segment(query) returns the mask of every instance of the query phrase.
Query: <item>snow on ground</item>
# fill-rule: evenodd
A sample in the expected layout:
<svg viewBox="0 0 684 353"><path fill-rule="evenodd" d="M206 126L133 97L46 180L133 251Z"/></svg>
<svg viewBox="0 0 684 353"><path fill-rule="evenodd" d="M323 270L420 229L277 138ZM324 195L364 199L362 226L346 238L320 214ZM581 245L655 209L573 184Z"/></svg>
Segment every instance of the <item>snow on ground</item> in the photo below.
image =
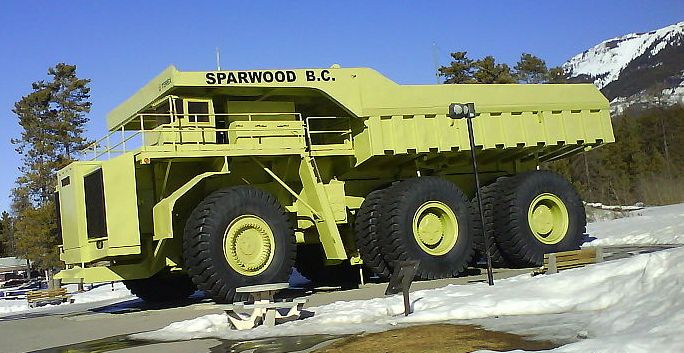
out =
<svg viewBox="0 0 684 353"><path fill-rule="evenodd" d="M489 327L503 328L506 316L516 319L517 332L538 328L539 322L564 320L577 330L569 335L588 338L558 348L552 352L668 352L684 346L684 337L681 333L684 317L684 247L594 265L553 275L532 277L527 275L497 281L493 288L485 284L451 285L439 289L418 291L411 295L415 313L407 317L403 316L402 297L398 296L361 301L339 302L311 309L316 313L313 317L268 328L262 326L246 331L230 330L225 316L216 314L174 323L160 330L132 336L141 339L167 340L212 337L227 339L252 339L268 337L313 334L337 334L382 331L397 325L418 324L458 320L467 320ZM536 319L524 321L525 316Z"/></svg>
<svg viewBox="0 0 684 353"><path fill-rule="evenodd" d="M630 206L614 205L605 205L602 203L597 203L586 203L586 205L594 208L611 211L633 211L640 210L644 208L644 206L640 206L634 205Z"/></svg>
<svg viewBox="0 0 684 353"><path fill-rule="evenodd" d="M29 309L28 305L26 300L12 300L2 299L0 302L0 314L4 314L24 311Z"/></svg>
<svg viewBox="0 0 684 353"><path fill-rule="evenodd" d="M121 301L130 300L135 298L125 286L121 283L114 283L114 285L108 284L100 285L88 291L74 294L71 298L74 304L78 304L100 302L105 302L110 303L114 301ZM27 301L24 299L17 299L15 300L0 300L0 315L5 314L14 314L28 311L37 312L48 312L56 306L54 305L48 305L36 308L29 308ZM75 291L75 286L68 285L66 289L70 292ZM73 304L71 303L64 303L59 305L60 308Z"/></svg>
<svg viewBox="0 0 684 353"><path fill-rule="evenodd" d="M684 204L676 204L667 206L649 207L639 211L636 216L605 221L594 222L587 225L587 234L598 239L585 244L585 246L634 245L663 244L684 244Z"/></svg>

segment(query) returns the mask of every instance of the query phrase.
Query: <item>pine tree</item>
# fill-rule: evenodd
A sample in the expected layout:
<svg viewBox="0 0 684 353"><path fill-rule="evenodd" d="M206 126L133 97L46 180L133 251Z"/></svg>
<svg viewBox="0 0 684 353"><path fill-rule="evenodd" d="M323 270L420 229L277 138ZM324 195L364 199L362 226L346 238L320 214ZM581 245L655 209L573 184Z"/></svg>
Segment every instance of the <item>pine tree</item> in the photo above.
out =
<svg viewBox="0 0 684 353"><path fill-rule="evenodd" d="M492 84L516 83L510 68L507 64L497 64L493 56L487 56L482 59L475 61L474 65L476 70L473 76L477 83Z"/></svg>
<svg viewBox="0 0 684 353"><path fill-rule="evenodd" d="M7 211L3 211L0 217L0 257L14 256L14 245L13 226L11 217Z"/></svg>
<svg viewBox="0 0 684 353"><path fill-rule="evenodd" d="M567 83L568 79L568 77L563 68L559 66L560 67L554 67L549 69L547 72L545 81L547 82L545 83L557 83L555 84L563 83Z"/></svg>
<svg viewBox="0 0 684 353"><path fill-rule="evenodd" d="M53 195L57 171L73 161L76 153L89 143L82 135L88 120L86 116L90 109L88 80L76 77L76 66L60 63L48 70L49 80L34 82L30 93L15 103L13 111L17 117L22 128L21 138L11 140L23 161L12 196L12 211L14 218L14 237L17 255L32 260L39 267L48 269L59 266L57 250L58 240Z"/></svg>
<svg viewBox="0 0 684 353"><path fill-rule="evenodd" d="M87 85L91 81L88 79L81 79L76 76L76 66L61 63L49 69L48 74L54 77L53 81L50 84L50 89L53 93L53 103L56 110L56 128L57 138L56 145L57 151L61 157L61 164L67 164L73 160L74 153L85 148L90 142L83 136L85 126L88 121L86 114L90 111L91 103L88 101L90 89Z"/></svg>
<svg viewBox="0 0 684 353"><path fill-rule="evenodd" d="M445 78L444 84L454 84L473 83L474 61L467 57L467 52L454 52L449 55L453 58L450 65L446 67L443 66L438 69L438 75Z"/></svg>
<svg viewBox="0 0 684 353"><path fill-rule="evenodd" d="M548 75L548 69L544 60L543 60L538 57L528 53L523 53L518 63L514 66L515 72L515 77L519 83L531 83L536 84L546 82Z"/></svg>

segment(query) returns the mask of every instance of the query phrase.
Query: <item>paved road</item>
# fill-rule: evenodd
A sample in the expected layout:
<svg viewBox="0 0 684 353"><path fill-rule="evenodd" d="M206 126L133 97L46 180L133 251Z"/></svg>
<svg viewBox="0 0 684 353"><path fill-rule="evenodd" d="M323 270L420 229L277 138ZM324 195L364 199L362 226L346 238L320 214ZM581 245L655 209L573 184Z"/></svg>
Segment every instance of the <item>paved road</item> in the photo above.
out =
<svg viewBox="0 0 684 353"><path fill-rule="evenodd" d="M148 307L140 299L112 305L83 304L66 306L48 315L42 314L26 314L0 318L0 351L5 353L39 351L48 352L66 352L59 346L70 346L72 352L90 352L105 345L114 348L121 348L114 352L163 352L167 353L182 352L224 352L228 347L221 341L211 339L152 344L125 348L129 343L125 341L125 335L159 329L173 322L190 319L209 314L222 313L221 307L201 298L164 307ZM367 284L358 289L344 290L321 289L292 291L292 295L309 295L308 307L318 306L342 300L359 300L383 296L387 284ZM411 291L442 287L448 284L465 284L479 282L486 282L486 275L476 270L467 276L450 279L416 282L411 287ZM603 249L607 260L630 256L640 253L661 250L670 246L660 247L610 247ZM500 269L495 271L495 280L531 272L531 269ZM103 342L90 342L99 339L107 339Z"/></svg>
<svg viewBox="0 0 684 353"><path fill-rule="evenodd" d="M173 322L190 319L209 314L222 313L221 307L206 300L199 299L164 307L149 307L139 300L130 301L117 304L97 307L92 304L82 304L78 307L68 306L70 312L63 311L49 314L23 314L0 318L0 350L4 353L37 351L52 352L64 352L56 347L72 345L71 349L77 352L88 352L94 350L93 344L98 347L104 345L100 342L78 346L79 343L113 337L107 344L116 347L126 346L127 342L122 342L124 335L158 329ZM302 290L292 294L309 295L308 307L318 306L342 300L366 299L383 296L387 284L367 284L357 289L344 290L324 289ZM180 342L163 343L120 349L115 352L212 352L211 347L221 347L221 341L209 339ZM468 276L450 279L416 282L411 287L412 291L440 287L450 284L463 284L486 281L486 275L475 272ZM509 277L528 272L530 270L512 270L502 269L495 272L495 279Z"/></svg>

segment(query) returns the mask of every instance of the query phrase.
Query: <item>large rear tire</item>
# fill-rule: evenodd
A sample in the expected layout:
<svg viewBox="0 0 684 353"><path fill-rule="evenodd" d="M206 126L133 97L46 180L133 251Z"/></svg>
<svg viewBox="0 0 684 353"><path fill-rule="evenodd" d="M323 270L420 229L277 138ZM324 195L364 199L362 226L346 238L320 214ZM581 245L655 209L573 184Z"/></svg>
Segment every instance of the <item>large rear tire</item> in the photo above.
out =
<svg viewBox="0 0 684 353"><path fill-rule="evenodd" d="M194 283L218 303L232 302L235 296L235 288L244 286L280 282L287 282L294 262L296 249L294 233L287 214L283 208L271 194L250 186L238 186L216 191L208 196L194 209L186 223L183 240L183 253L185 264Z"/></svg>
<svg viewBox="0 0 684 353"><path fill-rule="evenodd" d="M473 254L473 240L471 214L469 203L462 191L453 183L437 177L421 177L400 182L387 189L382 203L379 227L383 252L392 269L396 269L399 261L416 260L421 261L415 276L420 279L436 279L456 276L465 269Z"/></svg>
<svg viewBox="0 0 684 353"><path fill-rule="evenodd" d="M482 220L479 210L477 196L471 202L471 208L472 212L475 255L473 257L473 263L484 258L486 262L485 241L485 236L488 236L489 250L491 258L492 266L498 268L503 268L508 266L507 262L500 251L499 246L495 237L493 228L494 220L494 211L496 196L501 192L498 180L480 188L484 220Z"/></svg>
<svg viewBox="0 0 684 353"><path fill-rule="evenodd" d="M356 244L363 262L364 266L382 279L388 279L391 273L387 260L383 257L379 231L378 227L380 215L380 209L385 189L379 189L368 194L357 213L354 226Z"/></svg>
<svg viewBox="0 0 684 353"><path fill-rule="evenodd" d="M187 274L172 274L167 271L162 271L149 278L123 281L124 285L135 295L146 302L156 303L183 300L186 299L198 289Z"/></svg>
<svg viewBox="0 0 684 353"><path fill-rule="evenodd" d="M544 254L579 249L586 229L586 214L580 198L573 186L561 176L550 171L531 171L511 177L499 179L497 197L494 208L493 234L497 241L498 247L508 262L517 267L539 266L543 264Z"/></svg>

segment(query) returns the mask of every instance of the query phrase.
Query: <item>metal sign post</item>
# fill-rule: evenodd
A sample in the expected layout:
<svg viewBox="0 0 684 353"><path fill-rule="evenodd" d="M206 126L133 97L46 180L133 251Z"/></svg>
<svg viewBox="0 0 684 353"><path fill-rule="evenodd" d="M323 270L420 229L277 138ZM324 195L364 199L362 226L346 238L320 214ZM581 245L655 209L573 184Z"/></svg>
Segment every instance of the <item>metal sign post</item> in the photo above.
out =
<svg viewBox="0 0 684 353"><path fill-rule="evenodd" d="M412 282L414 278L420 261L402 261L397 264L397 269L392 273L386 290L385 295L390 295L397 294L401 292L403 293L404 305L404 315L407 316L411 313L409 291Z"/></svg>
<svg viewBox="0 0 684 353"><path fill-rule="evenodd" d="M467 103L463 104L453 103L449 106L449 117L456 119L466 118L471 154L472 166L476 184L476 194L480 218L482 226L486 259L487 259L487 268L488 282L489 286L494 285L493 274L490 250L490 240L487 233L484 230L484 214L483 210L479 176L476 157L476 149L472 121L476 114L474 103Z"/></svg>

